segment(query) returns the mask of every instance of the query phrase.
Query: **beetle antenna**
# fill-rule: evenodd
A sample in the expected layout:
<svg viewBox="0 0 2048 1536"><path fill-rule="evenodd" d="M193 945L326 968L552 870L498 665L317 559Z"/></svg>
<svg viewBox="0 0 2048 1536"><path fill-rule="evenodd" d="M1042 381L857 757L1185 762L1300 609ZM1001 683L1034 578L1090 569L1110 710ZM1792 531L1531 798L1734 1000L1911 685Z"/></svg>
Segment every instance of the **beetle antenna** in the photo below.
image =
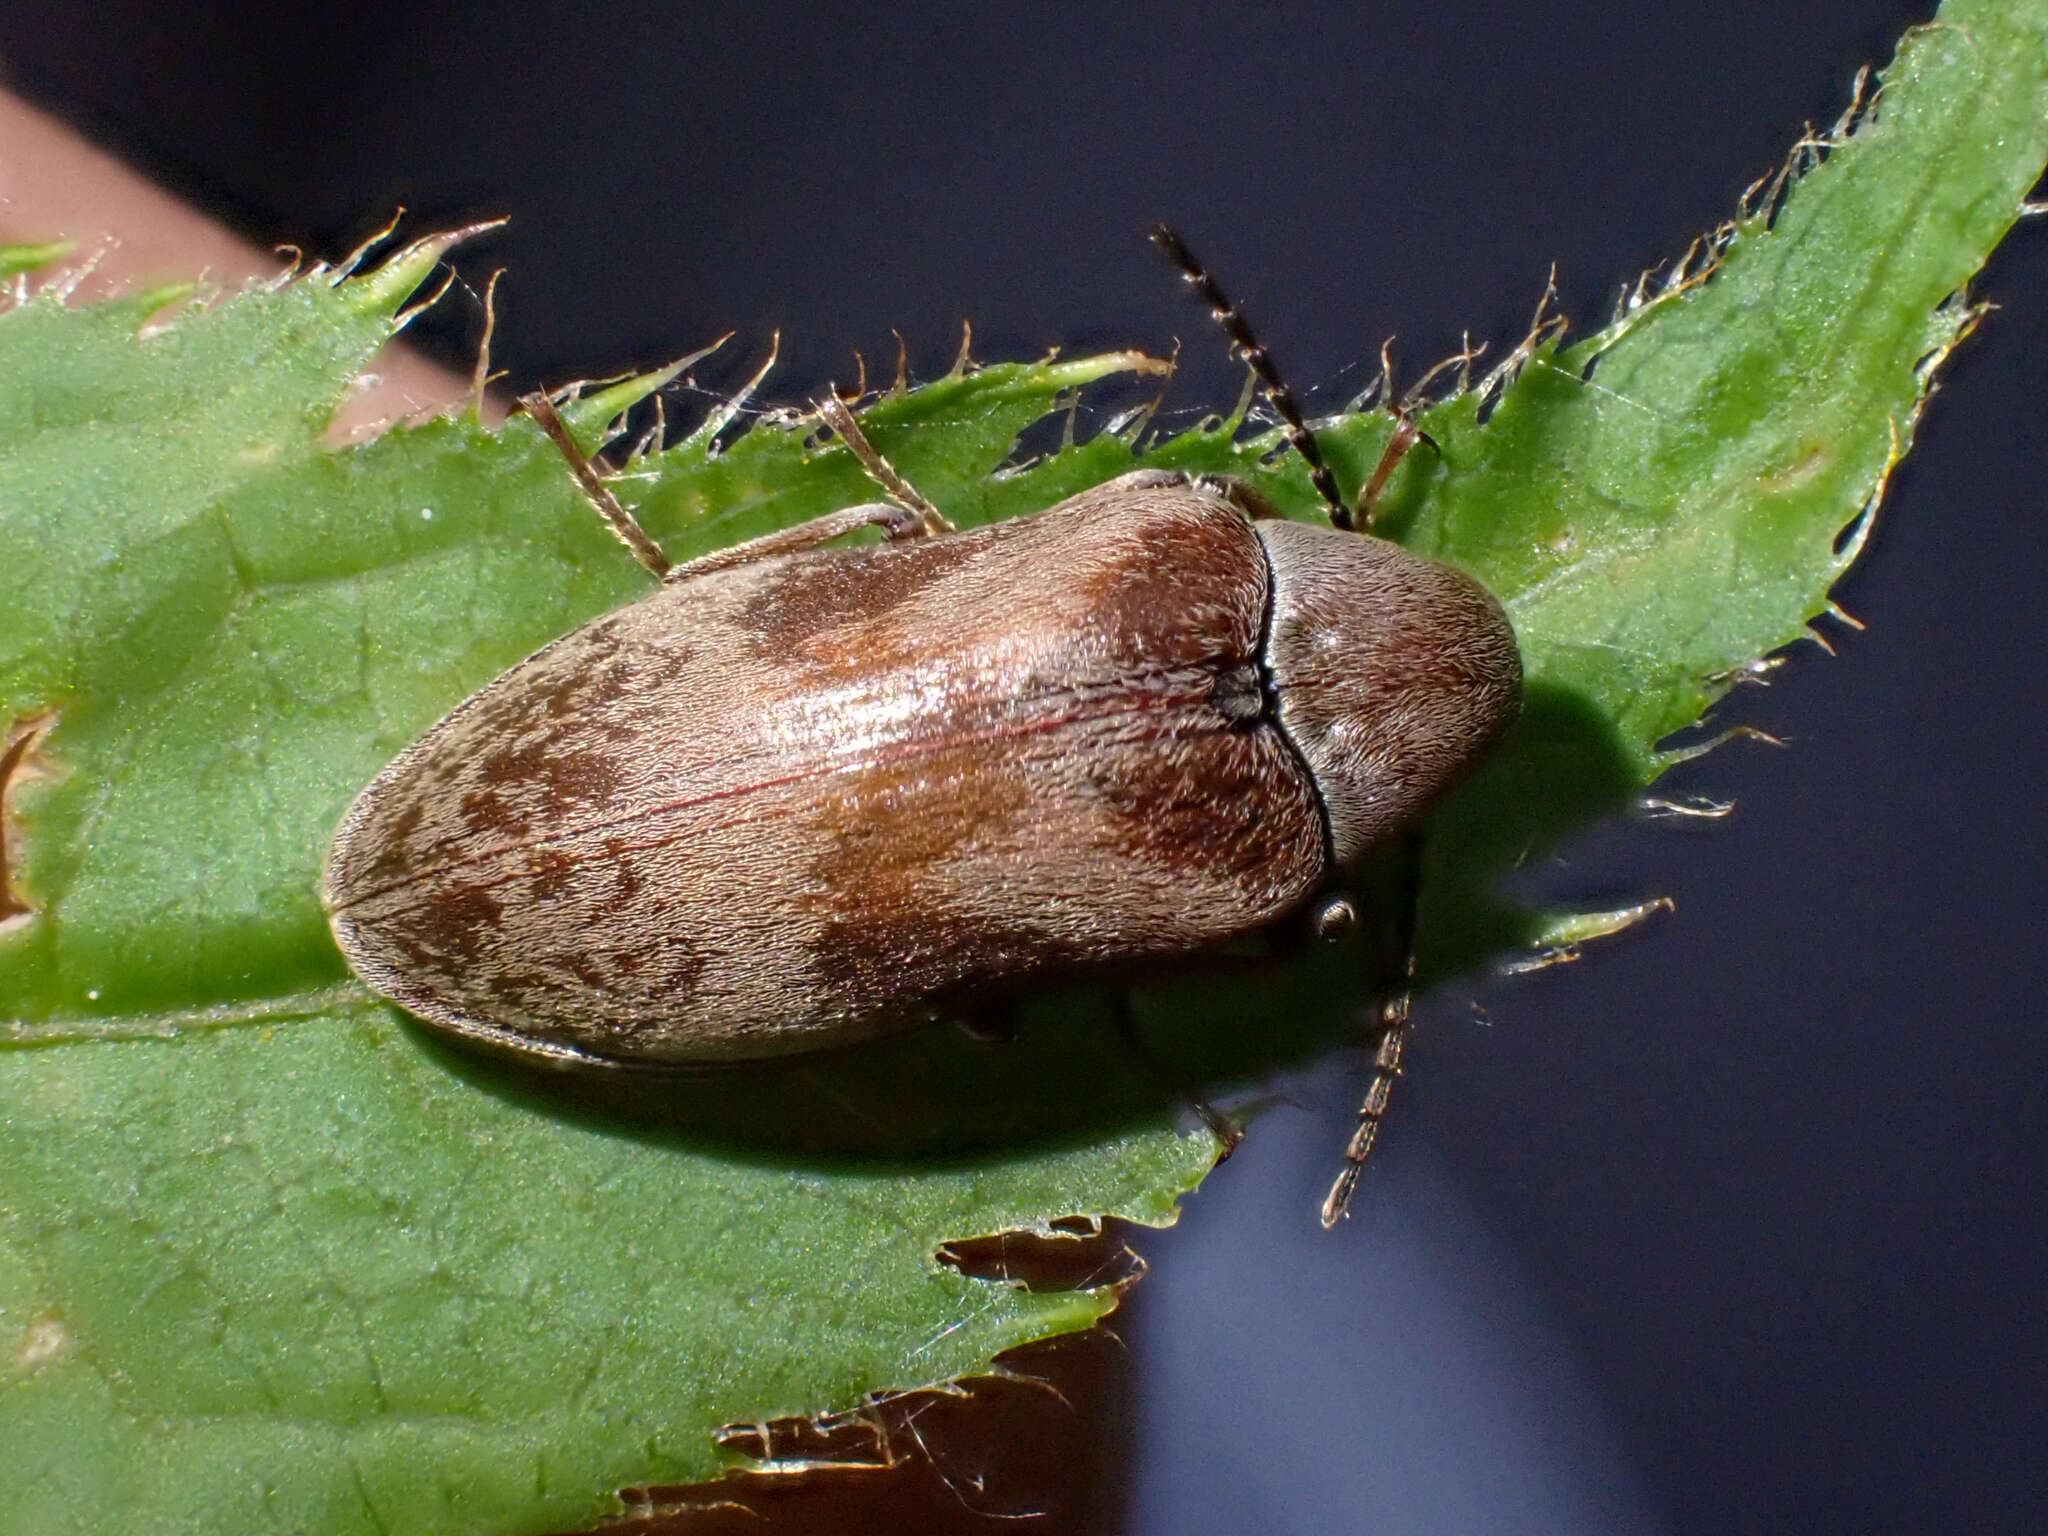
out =
<svg viewBox="0 0 2048 1536"><path fill-rule="evenodd" d="M1155 223L1149 231L1152 239L1180 269L1183 277L1202 299L1257 378L1281 420L1287 438L1307 466L1312 483L1328 507L1332 523L1343 530L1354 527L1353 511L1345 502L1313 436L1305 422L1294 395L1277 368L1269 350L1259 341L1242 313L1174 231L1163 223Z"/></svg>
<svg viewBox="0 0 2048 1536"><path fill-rule="evenodd" d="M616 497L574 439L550 399L540 391L521 397L521 405L561 451L582 489L619 538L635 556L656 578L665 578L671 570L671 562L658 545Z"/></svg>
<svg viewBox="0 0 2048 1536"><path fill-rule="evenodd" d="M1359 1179L1376 1145L1396 1079L1402 1075L1402 1056L1411 1019L1416 965L1416 944L1421 890L1424 834L1412 830L1405 838L1394 937L1398 955L1396 977L1376 1011L1381 1032L1373 1063L1374 1074L1358 1112L1358 1125L1344 1153L1344 1165L1323 1202L1320 1222L1327 1231L1346 1215Z"/></svg>

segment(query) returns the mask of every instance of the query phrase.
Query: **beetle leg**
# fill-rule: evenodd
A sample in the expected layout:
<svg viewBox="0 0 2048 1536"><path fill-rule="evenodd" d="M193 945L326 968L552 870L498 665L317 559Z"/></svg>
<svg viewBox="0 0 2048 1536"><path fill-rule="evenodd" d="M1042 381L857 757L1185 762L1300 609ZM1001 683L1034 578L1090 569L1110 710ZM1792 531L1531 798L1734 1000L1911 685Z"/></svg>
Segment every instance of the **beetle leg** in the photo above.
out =
<svg viewBox="0 0 2048 1536"><path fill-rule="evenodd" d="M1376 1010L1380 1034L1373 1061L1373 1076L1358 1112L1358 1124L1344 1153L1344 1165L1326 1197L1320 1213L1321 1224L1328 1230L1346 1215L1360 1176L1376 1145L1396 1079L1402 1075L1402 1057L1411 1017L1416 961L1416 943L1424 838L1419 832L1410 832L1404 841L1400 904L1396 915L1397 975Z"/></svg>
<svg viewBox="0 0 2048 1536"><path fill-rule="evenodd" d="M1396 426L1374 471L1360 492L1355 505L1356 524L1362 532L1373 532L1373 513L1386 484L1397 466L1419 442L1441 454L1441 449L1434 439L1417 427L1407 415L1397 408L1393 410Z"/></svg>
<svg viewBox="0 0 2048 1536"><path fill-rule="evenodd" d="M829 392L818 404L818 415L831 430L843 440L878 486L914 519L888 534L892 539L955 531L952 525L932 503L916 490L871 444L849 408L836 394Z"/></svg>
<svg viewBox="0 0 2048 1536"><path fill-rule="evenodd" d="M864 527L879 526L891 541L925 534L920 516L892 503L869 503L840 510L782 530L715 551L670 569L663 579L670 584L766 558L815 548Z"/></svg>
<svg viewBox="0 0 2048 1536"><path fill-rule="evenodd" d="M658 544L648 535L632 514L621 504L564 425L551 400L543 393L538 392L522 397L520 404L561 450L581 488L620 539L634 555L655 577L665 579L671 574L671 563Z"/></svg>
<svg viewBox="0 0 2048 1536"><path fill-rule="evenodd" d="M1219 1161L1230 1156L1243 1138L1243 1129L1237 1122L1185 1087L1171 1067L1154 1053L1139 1030L1135 1011L1128 993L1119 993L1116 1003L1117 1029L1130 1056L1167 1093L1178 1100L1202 1122L1219 1144Z"/></svg>

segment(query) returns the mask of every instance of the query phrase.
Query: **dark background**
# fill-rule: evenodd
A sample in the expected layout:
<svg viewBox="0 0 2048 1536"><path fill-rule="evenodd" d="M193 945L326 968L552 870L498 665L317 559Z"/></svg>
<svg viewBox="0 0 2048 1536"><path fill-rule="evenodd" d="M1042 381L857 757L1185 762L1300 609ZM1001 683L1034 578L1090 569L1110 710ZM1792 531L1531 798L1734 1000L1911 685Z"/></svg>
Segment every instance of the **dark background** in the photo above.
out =
<svg viewBox="0 0 2048 1536"><path fill-rule="evenodd" d="M2044 912L2043 693L2048 244L2027 227L1996 258L1980 289L2003 307L1961 352L1842 601L1871 631L1836 636L1839 660L1809 646L1734 715L1792 739L1786 752L1736 746L1682 770L1676 788L1740 801L1728 822L1600 827L1535 879L1546 894L1596 902L1669 892L1679 910L1559 973L1451 988L1426 1004L1389 1137L1347 1227L1325 1236L1313 1218L1364 1069L1345 1058L1299 1080L1169 1233L1140 1236L1153 1268L1119 1327L1129 1347L1089 1456L1015 1499L954 1468L965 1507L1055 1511L1039 1528L1199 1531L1979 1531L2048 1529L2048 1222L2042 1211L2048 1045L2035 968ZM123 1L0 11L0 50L15 85L252 236L337 256L404 203L419 230L500 212L514 223L462 260L471 281L506 266L495 355L518 385L659 362L736 327L744 344L706 382L735 384L780 326L784 364L768 395L792 400L909 338L914 372L944 372L967 317L982 358L1187 339L1177 405L1228 404L1240 377L1140 230L1170 216L1244 301L1312 408L1353 394L1388 331L1413 369L1475 336L1517 339L1553 259L1567 312L1597 325L1617 285L1719 221L1810 121L1833 121L1858 63L1881 61L1927 6L1800 0L1678 8L1624 1L1256 7L576 7L531 1L407 9ZM466 370L478 307L466 298L429 322L423 340Z"/></svg>

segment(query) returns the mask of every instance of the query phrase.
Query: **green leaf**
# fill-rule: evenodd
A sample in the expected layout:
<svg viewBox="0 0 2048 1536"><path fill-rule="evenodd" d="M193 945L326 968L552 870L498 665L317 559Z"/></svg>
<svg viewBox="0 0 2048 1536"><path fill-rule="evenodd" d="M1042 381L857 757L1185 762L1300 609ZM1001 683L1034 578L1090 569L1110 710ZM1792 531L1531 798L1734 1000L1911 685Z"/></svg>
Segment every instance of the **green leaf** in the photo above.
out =
<svg viewBox="0 0 2048 1536"><path fill-rule="evenodd" d="M330 827L361 784L452 704L542 642L646 589L533 427L441 420L337 452L319 434L441 245L430 242L359 278L327 272L167 313L170 292L75 309L46 294L0 314L0 551L15 599L0 616L0 718L10 729L0 973L0 1432L15 1469L0 1529L538 1531L602 1517L618 1486L707 1476L720 1423L851 1407L864 1393L950 1379L1016 1342L1092 1321L1110 1292L1032 1294L961 1277L935 1261L940 1242L1087 1212L1163 1223L1213 1155L1123 1056L1096 995L1048 996L1014 1048L992 1054L937 1031L833 1060L685 1080L553 1081L453 1052L360 991L333 950L314 894ZM1931 370L1974 317L1955 296L2015 218L2048 153L2048 5L1956 0L1907 42L1875 101L1670 282L1576 346L1542 327L1506 371L1421 413L1441 452L1410 455L1382 507L1397 537L1477 571L1511 607L1529 670L1529 710L1504 750L1437 818L1425 936L1438 972L1597 932L1602 921L1519 912L1493 890L1517 860L1639 792L1733 675L1806 632L1911 436ZM995 476L1018 435L1073 390L1132 358L970 370L875 403L865 418L880 448L959 522L1015 516L1132 466L1130 443L1108 434ZM705 432L631 465L621 490L681 557L867 497L850 456L773 415L718 452ZM1370 981L1361 950L1339 948L1243 981L1193 976L1143 996L1150 1033L1192 1074L1233 1075L1313 1049L1358 1009ZM1244 474L1295 515L1316 515L1297 463L1227 425L1148 446L1145 462ZM1321 433L1341 479L1359 484L1386 440L1384 416L1332 421ZM571 418L588 435L654 379L589 399ZM52 253L0 253L24 271Z"/></svg>

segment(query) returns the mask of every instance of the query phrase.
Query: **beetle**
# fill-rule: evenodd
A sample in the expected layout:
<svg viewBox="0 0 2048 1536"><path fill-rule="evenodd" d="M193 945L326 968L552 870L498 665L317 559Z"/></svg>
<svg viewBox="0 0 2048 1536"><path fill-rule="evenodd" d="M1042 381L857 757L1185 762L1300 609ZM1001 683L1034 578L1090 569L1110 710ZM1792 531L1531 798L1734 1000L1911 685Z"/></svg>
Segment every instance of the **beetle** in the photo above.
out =
<svg viewBox="0 0 2048 1536"><path fill-rule="evenodd" d="M1496 599L1468 575L1358 530L1270 357L1184 245L1155 230L1258 373L1330 506L1329 527L1282 519L1243 481L1140 468L1027 517L958 532L880 456L836 394L818 412L889 496L673 568L572 442L544 396L528 400L596 505L661 586L556 640L467 699L380 773L347 810L332 843L323 892L336 942L362 981L418 1018L465 1039L554 1063L720 1064L836 1048L970 1010L976 998L1066 973L1203 951L1303 913L1325 927L1346 915L1344 875L1422 816L1483 754L1519 710L1521 667L1512 628ZM1416 431L1404 421L1360 500L1369 527L1371 499ZM884 530L881 544L825 547L870 524Z"/></svg>

